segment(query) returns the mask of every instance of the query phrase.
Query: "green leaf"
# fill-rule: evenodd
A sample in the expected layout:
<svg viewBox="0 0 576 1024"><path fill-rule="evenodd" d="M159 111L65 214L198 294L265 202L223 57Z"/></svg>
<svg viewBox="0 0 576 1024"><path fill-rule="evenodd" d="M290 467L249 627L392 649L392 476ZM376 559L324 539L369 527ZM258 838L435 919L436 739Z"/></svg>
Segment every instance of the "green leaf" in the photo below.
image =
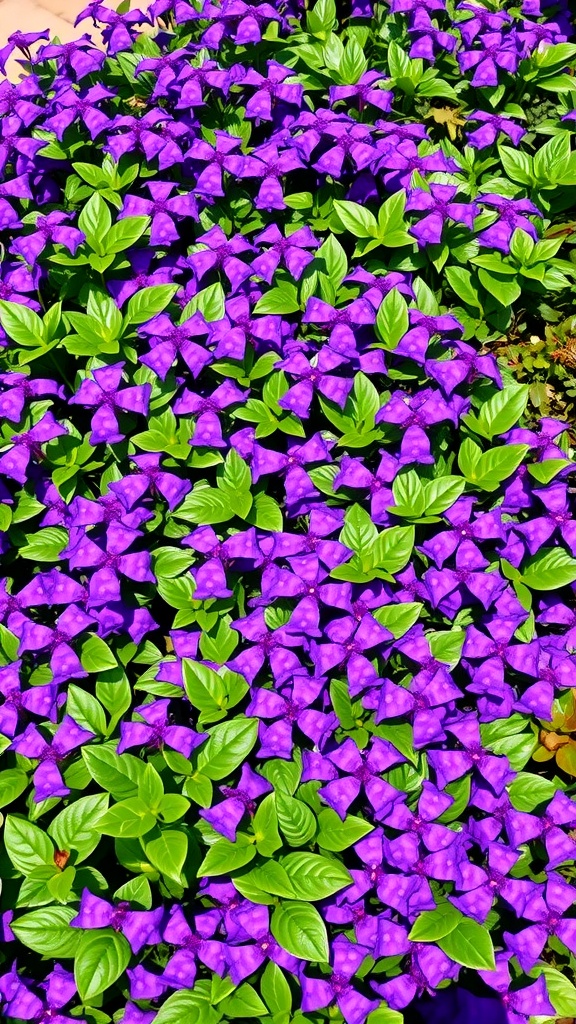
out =
<svg viewBox="0 0 576 1024"><path fill-rule="evenodd" d="M7 815L4 825L4 841L7 853L13 865L21 874L26 875L34 868L49 865L54 867L54 848L53 844L46 834L37 826L25 819L11 815Z"/></svg>
<svg viewBox="0 0 576 1024"><path fill-rule="evenodd" d="M514 444L498 446L484 453L469 439L466 439L460 449L458 463L463 474L470 483L486 491L495 491L501 482L509 477L518 467L529 450L527 445Z"/></svg>
<svg viewBox="0 0 576 1024"><path fill-rule="evenodd" d="M23 304L0 299L0 323L9 337L18 344L30 348L41 347L45 342L44 327L41 319L36 312Z"/></svg>
<svg viewBox="0 0 576 1024"><path fill-rule="evenodd" d="M184 990L175 992L167 998L158 1011L154 1019L154 1024L217 1024L221 1015L198 995L198 982L193 990Z"/></svg>
<svg viewBox="0 0 576 1024"><path fill-rule="evenodd" d="M117 667L117 661L107 643L97 635L92 635L82 645L80 656L82 666L88 673L95 673L107 671Z"/></svg>
<svg viewBox="0 0 576 1024"><path fill-rule="evenodd" d="M334 200L334 209L339 219L346 230L350 231L355 238L377 238L379 232L378 223L374 215L364 206L357 203L344 200Z"/></svg>
<svg viewBox="0 0 576 1024"><path fill-rule="evenodd" d="M339 541L361 558L370 553L374 544L378 537L378 531L371 518L370 514L357 503L348 508L345 515L344 526L339 536Z"/></svg>
<svg viewBox="0 0 576 1024"><path fill-rule="evenodd" d="M397 288L393 288L387 293L378 310L376 322L376 332L381 342L390 350L394 350L409 328L408 306L404 297Z"/></svg>
<svg viewBox="0 0 576 1024"><path fill-rule="evenodd" d="M178 884L183 884L182 870L185 862L188 850L188 836L183 832L172 830L164 830L160 837L147 843L145 847L145 853L151 864L162 874L173 880Z"/></svg>
<svg viewBox="0 0 576 1024"><path fill-rule="evenodd" d="M440 514L450 508L463 492L465 487L465 482L462 478L455 476L447 476L443 477L438 477L425 483L425 512L427 516L435 516Z"/></svg>
<svg viewBox="0 0 576 1024"><path fill-rule="evenodd" d="M413 526L394 527L383 530L379 535L372 551L373 565L381 567L389 573L394 574L400 572L407 564L412 554L415 541L415 530Z"/></svg>
<svg viewBox="0 0 576 1024"><path fill-rule="evenodd" d="M44 956L51 958L67 958L74 957L82 936L82 930L70 928L70 922L77 914L77 909L61 906L53 906L39 909L24 915L11 923L11 927L20 942L29 949Z"/></svg>
<svg viewBox="0 0 576 1024"><path fill-rule="evenodd" d="M351 877L349 873L339 861L326 858L320 855L302 852L297 852L286 855L282 860L281 864L287 874L297 899L314 902L330 896L351 884Z"/></svg>
<svg viewBox="0 0 576 1024"><path fill-rule="evenodd" d="M401 514L419 518L425 511L425 492L417 473L413 469L399 473L395 478L392 487L395 505L390 508L397 514Z"/></svg>
<svg viewBox="0 0 576 1024"><path fill-rule="evenodd" d="M125 316L125 322L130 325L137 325L145 323L165 309L178 289L178 285L157 285L142 289L134 294L129 300Z"/></svg>
<svg viewBox="0 0 576 1024"><path fill-rule="evenodd" d="M217 484L219 488L230 493L235 497L238 492L249 491L251 486L251 474L247 464L240 456L236 450L232 448L226 457L224 465L218 471L217 478Z"/></svg>
<svg viewBox="0 0 576 1024"><path fill-rule="evenodd" d="M528 473L540 483L544 485L548 484L561 470L574 465L573 460L559 458L557 459L545 459L544 461L528 465Z"/></svg>
<svg viewBox="0 0 576 1024"><path fill-rule="evenodd" d="M253 525L262 530L277 532L281 532L283 528L283 518L281 509L277 501L270 496L264 493L259 493L254 495L251 509L245 518L248 524Z"/></svg>
<svg viewBox="0 0 576 1024"><path fill-rule="evenodd" d="M532 812L539 804L549 802L556 793L557 788L552 781L541 776L528 773L520 772L508 787L509 799L516 810L527 812Z"/></svg>
<svg viewBox="0 0 576 1024"><path fill-rule="evenodd" d="M373 611L372 614L377 621L392 633L395 639L398 639L405 635L419 619L423 607L422 603L412 602L393 604L386 605Z"/></svg>
<svg viewBox="0 0 576 1024"><path fill-rule="evenodd" d="M123 800L136 795L138 787L138 782L144 770L144 765L142 761L129 753L123 753L121 757L115 752L116 742L111 746L101 745L82 748L82 756L92 779L101 787L111 793L115 800Z"/></svg>
<svg viewBox="0 0 576 1024"><path fill-rule="evenodd" d="M232 773L246 758L256 743L259 721L254 718L236 718L215 726L210 732L210 737L206 745L202 748L198 757L198 770L204 775L213 780L220 780Z"/></svg>
<svg viewBox="0 0 576 1024"><path fill-rule="evenodd" d="M337 290L340 286L346 275L348 270L348 261L345 250L334 234L329 234L327 238L316 252L315 257L316 260L323 260L326 268L326 272L334 289Z"/></svg>
<svg viewBox="0 0 576 1024"><path fill-rule="evenodd" d="M194 312L199 311L207 322L212 322L223 319L225 312L225 294L221 284L217 282L195 294L184 308L180 321L182 322L191 317Z"/></svg>
<svg viewBox="0 0 576 1024"><path fill-rule="evenodd" d="M352 815L347 815L343 822L339 816L332 808L323 808L318 817L319 830L316 839L317 844L323 849L333 852L340 852L350 847L372 831L374 826L363 819Z"/></svg>
<svg viewBox="0 0 576 1024"><path fill-rule="evenodd" d="M529 397L530 385L516 385L506 387L498 392L487 402L482 405L477 416L472 415L464 416L463 420L475 432L490 440L495 436L507 432L517 423L525 410Z"/></svg>
<svg viewBox="0 0 576 1024"><path fill-rule="evenodd" d="M90 197L80 213L78 220L78 228L85 234L88 244L98 255L102 256L106 255L103 241L112 225L112 220L110 210L100 194L96 192Z"/></svg>
<svg viewBox="0 0 576 1024"><path fill-rule="evenodd" d="M101 793L79 798L67 806L55 817L48 827L48 833L54 840L58 850L75 851L74 864L78 864L92 853L100 841L100 835L93 827L93 821L107 810L109 797L107 793Z"/></svg>
<svg viewBox="0 0 576 1024"><path fill-rule="evenodd" d="M225 1015L234 1019L239 1018L243 1020L267 1015L267 1008L252 985L247 983L243 983L236 989L234 993L222 1002L222 1010Z"/></svg>
<svg viewBox="0 0 576 1024"><path fill-rule="evenodd" d="M172 513L175 517L201 525L213 525L230 520L236 514L237 510L234 506L229 492L210 487L197 485L194 489L189 493L176 511ZM247 491L245 505L249 506L245 510L245 515L250 511L251 503L251 496Z"/></svg>
<svg viewBox="0 0 576 1024"><path fill-rule="evenodd" d="M279 790L276 794L276 804L279 826L288 844L293 847L299 847L311 841L316 832L316 820L310 808L302 801Z"/></svg>
<svg viewBox="0 0 576 1024"><path fill-rule="evenodd" d="M156 819L142 800L136 796L116 804L94 822L94 828L104 834L120 838L133 838L143 836L153 829L156 824Z"/></svg>
<svg viewBox="0 0 576 1024"><path fill-rule="evenodd" d="M26 544L19 548L18 554L24 558L39 562L58 562L61 551L68 545L68 531L60 527L47 527L37 531L29 536Z"/></svg>
<svg viewBox="0 0 576 1024"><path fill-rule="evenodd" d="M140 875L132 878L114 892L114 898L118 900L124 900L136 905L137 909L151 909L153 900L151 887L148 878L144 875Z"/></svg>
<svg viewBox="0 0 576 1024"><path fill-rule="evenodd" d="M103 708L92 694L70 683L67 702L67 712L80 726L102 736L106 731L106 720Z"/></svg>
<svg viewBox="0 0 576 1024"><path fill-rule="evenodd" d="M425 911L419 914L409 934L409 940L416 942L436 942L451 933L463 920L463 914L447 901L440 904L432 911Z"/></svg>
<svg viewBox="0 0 576 1024"><path fill-rule="evenodd" d="M500 158L506 174L511 180L520 184L531 186L534 182L533 159L522 151L513 149L511 147L499 146L498 149Z"/></svg>
<svg viewBox="0 0 576 1024"><path fill-rule="evenodd" d="M282 846L282 841L278 831L278 815L276 809L276 798L274 793L269 793L259 804L252 822L258 853L265 857L269 857Z"/></svg>
<svg viewBox="0 0 576 1024"><path fill-rule="evenodd" d="M563 1017L573 1017L576 1006L576 987L566 975L553 967L546 965L542 966L538 965L530 974L535 977L544 974L546 981L546 986L549 998L557 1013Z"/></svg>
<svg viewBox="0 0 576 1024"><path fill-rule="evenodd" d="M308 903L298 902L284 902L274 910L271 920L271 931L274 937L281 947L297 958L314 962L325 963L329 962L329 953L328 938L325 924L318 911Z"/></svg>
<svg viewBox="0 0 576 1024"><path fill-rule="evenodd" d="M445 266L444 273L450 286L459 300L483 313L482 305L479 299L478 293L473 283L471 272L462 267L454 266Z"/></svg>
<svg viewBox="0 0 576 1024"><path fill-rule="evenodd" d="M124 936L111 929L103 929L96 932L88 931L83 934L75 957L74 968L74 975L80 998L85 1003L91 1002L94 998L107 990L123 974L131 958L131 948Z"/></svg>
<svg viewBox="0 0 576 1024"><path fill-rule="evenodd" d="M106 255L119 253L133 246L140 238L144 232L150 225L150 218L146 216L130 216L121 219L114 223L106 235L102 242L103 247Z"/></svg>
<svg viewBox="0 0 576 1024"><path fill-rule="evenodd" d="M172 823L177 821L185 815L189 809L190 803L185 797L178 793L167 793L161 799L156 812L159 820L164 823Z"/></svg>
<svg viewBox="0 0 576 1024"><path fill-rule="evenodd" d="M568 585L576 581L576 559L572 558L563 548L556 548L542 549L533 558L529 559L523 572L521 578L523 584L533 590L540 591L552 591Z"/></svg>
<svg viewBox="0 0 576 1024"><path fill-rule="evenodd" d="M439 947L455 962L472 969L495 970L494 948L490 934L487 929L471 919L465 917L454 929L444 936L436 940Z"/></svg>
<svg viewBox="0 0 576 1024"><path fill-rule="evenodd" d="M268 289L263 296L256 304L253 311L255 315L271 314L288 315L299 311L300 305L296 285L283 281L281 285Z"/></svg>
<svg viewBox="0 0 576 1024"><path fill-rule="evenodd" d="M19 769L7 769L0 772L0 807L4 807L14 801L24 792L28 785L29 781L27 774L23 771Z"/></svg>
<svg viewBox="0 0 576 1024"><path fill-rule="evenodd" d="M260 989L263 997L271 1014L282 1013L289 1014L292 1008L292 996L290 987L281 969L274 961L269 960L263 972L260 985Z"/></svg>
<svg viewBox="0 0 576 1024"><path fill-rule="evenodd" d="M294 898L296 894L286 871L277 860L268 860L238 878L234 879L234 883L241 893L245 890L241 887L247 883L264 893L289 898Z"/></svg>
<svg viewBox="0 0 576 1024"><path fill-rule="evenodd" d="M234 844L225 839L219 840L209 848L198 870L198 878L229 874L245 866L256 857L256 847L245 840L241 842L239 836Z"/></svg>

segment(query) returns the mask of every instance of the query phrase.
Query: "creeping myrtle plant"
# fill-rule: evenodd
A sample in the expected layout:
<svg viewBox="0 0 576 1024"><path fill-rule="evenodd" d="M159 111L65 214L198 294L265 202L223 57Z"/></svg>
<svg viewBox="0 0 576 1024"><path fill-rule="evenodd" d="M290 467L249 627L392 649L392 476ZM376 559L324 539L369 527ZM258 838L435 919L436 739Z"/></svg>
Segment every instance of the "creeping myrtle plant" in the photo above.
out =
<svg viewBox="0 0 576 1024"><path fill-rule="evenodd" d="M92 3L78 16L102 32L102 48L89 33L64 46L41 33L15 33L0 53L0 68L17 52L22 77L0 83L0 791L2 805L0 1016L40 1024L157 1024L257 1020L265 1024L408 1024L421 1020L523 1024L576 1016L576 711L576 546L571 408L576 389L575 291L576 51L568 6L539 0L372 0L260 3L255 0L155 0L146 13Z"/></svg>

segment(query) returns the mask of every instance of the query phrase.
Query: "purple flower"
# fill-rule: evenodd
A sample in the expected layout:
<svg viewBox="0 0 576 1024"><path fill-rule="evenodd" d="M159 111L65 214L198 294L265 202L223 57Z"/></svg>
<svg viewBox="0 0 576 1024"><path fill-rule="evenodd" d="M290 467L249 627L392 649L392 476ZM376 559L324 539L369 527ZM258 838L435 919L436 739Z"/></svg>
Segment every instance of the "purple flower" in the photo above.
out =
<svg viewBox="0 0 576 1024"><path fill-rule="evenodd" d="M508 1021L512 1024L524 1024L526 1018L533 1015L535 1010L538 1016L556 1016L556 1012L549 999L544 975L540 975L537 980L521 988L510 988L511 981L509 963L512 953L498 952L495 957L496 963L496 971L482 971L478 972L483 981L500 994L501 1001L508 1013Z"/></svg>
<svg viewBox="0 0 576 1024"><path fill-rule="evenodd" d="M526 129L516 123L509 118L479 110L468 115L467 120L479 122L481 127L467 133L467 143L477 149L483 149L493 145L502 133L512 140L514 146L518 147L520 141L526 133Z"/></svg>
<svg viewBox="0 0 576 1024"><path fill-rule="evenodd" d="M33 990L34 983L18 974L15 963L9 973L0 976L0 994L4 1000L3 1012L8 1019L15 1018L23 1019L34 1024L73 1024L74 1020L78 1021L78 1017L72 1018L58 1012L76 996L76 985L72 974L56 963L53 969L44 981L34 986L43 990L41 999Z"/></svg>
<svg viewBox="0 0 576 1024"><path fill-rule="evenodd" d="M336 937L332 946L332 972L328 980L310 977L302 970L300 980L302 987L302 1012L307 1013L336 1004L347 1024L363 1024L368 1014L380 1006L378 1001L368 999L355 989L352 983L352 979L369 953L367 949L351 942L343 935Z"/></svg>
<svg viewBox="0 0 576 1024"><path fill-rule="evenodd" d="M193 928L188 922L181 907L176 905L171 908L168 919L163 928L163 941L177 948L164 968L163 979L174 988L192 988L196 977L197 967L197 960L222 977L227 967L227 949L223 942L213 938L219 926L221 916L219 911L211 910L198 914L192 919Z"/></svg>
<svg viewBox="0 0 576 1024"><path fill-rule="evenodd" d="M240 781L237 787L224 786L219 788L225 797L224 801L214 804L210 809L202 809L199 813L216 830L231 842L236 842L236 830L245 814L253 817L256 810L256 799L261 796L272 791L272 787L268 781L257 774L247 765L243 765Z"/></svg>
<svg viewBox="0 0 576 1024"><path fill-rule="evenodd" d="M171 242L179 240L181 234L176 226L175 220L188 217L198 220L198 213L196 200L190 193L170 196L176 186L174 182L165 182L155 181L146 183L151 196L151 200L129 194L124 197L124 203L118 219L130 216L151 216L151 222L150 245L155 246L164 246Z"/></svg>
<svg viewBox="0 0 576 1024"><path fill-rule="evenodd" d="M92 432L90 436L90 444L107 443L111 444L123 440L125 436L119 430L116 410L146 415L152 388L150 383L120 389L125 363L117 363L110 366L92 370L93 380L86 378L82 381L78 390L70 399L70 403L97 409L91 420Z"/></svg>
<svg viewBox="0 0 576 1024"><path fill-rule="evenodd" d="M575 901L575 894L573 889L560 875L554 874L548 877L545 890L545 898L538 894L528 901L522 915L526 919L538 922L516 933L504 932L503 937L507 947L516 957L524 971L529 972L537 962L549 936L554 934L573 954L576 950L576 918L567 917L566 913L572 906Z"/></svg>
<svg viewBox="0 0 576 1024"><path fill-rule="evenodd" d="M476 217L481 211L475 203L455 203L453 200L458 191L457 187L446 185L430 184L428 193L422 189L411 190L406 206L407 211L427 211L425 217L409 228L422 245L440 243L445 222L449 219L464 224L472 231Z"/></svg>
<svg viewBox="0 0 576 1024"><path fill-rule="evenodd" d="M34 724L28 725L25 731L12 742L11 749L31 759L39 761L33 776L35 789L34 800L39 803L48 798L68 796L70 788L64 784L59 766L72 750L94 738L93 733L80 727L70 716L65 715L49 744Z"/></svg>
<svg viewBox="0 0 576 1024"><path fill-rule="evenodd" d="M339 101L352 99L356 99L361 112L368 104L386 112L390 112L392 105L393 92L379 87L375 84L385 82L384 76L379 71L371 70L363 73L356 84L345 86L330 86L329 91L330 104L333 105Z"/></svg>
<svg viewBox="0 0 576 1024"><path fill-rule="evenodd" d="M324 679L311 678L303 674L295 675L290 687L283 687L281 691L258 688L246 712L250 716L255 716L262 720L259 731L260 746L256 756L264 758L279 757L290 760L294 744L293 732L295 725L321 749L324 739L333 733L338 723L334 712L325 713L310 707L326 689ZM266 720L272 720L272 725L265 724Z"/></svg>
<svg viewBox="0 0 576 1024"><path fill-rule="evenodd" d="M270 912L268 907L252 905L239 907L231 912L233 917L253 943L246 945L230 944L227 949L227 958L231 980L237 985L260 968L268 959L291 972L296 973L301 963L296 957L286 952L273 937L270 931Z"/></svg>
<svg viewBox="0 0 576 1024"><path fill-rule="evenodd" d="M110 928L124 935L134 953L138 953L145 945L156 945L162 941L162 924L165 912L163 907L145 911L131 911L129 902L121 901L115 906L84 889L82 895L78 914L70 921L71 926L86 929Z"/></svg>
<svg viewBox="0 0 576 1024"><path fill-rule="evenodd" d="M160 750L165 744L188 758L193 750L207 738L205 734L199 734L189 727L172 724L169 712L170 706L170 699L158 699L149 704L141 705L134 710L143 721L122 721L120 729L120 739L117 749L119 754L133 747L148 747Z"/></svg>
<svg viewBox="0 0 576 1024"><path fill-rule="evenodd" d="M471 85L477 87L498 86L498 69L504 70L511 74L515 73L521 58L517 43L513 37L508 36L504 37L500 32L482 34L482 48L478 50L465 50L458 53L457 58L462 73L475 68L471 81Z"/></svg>
<svg viewBox="0 0 576 1024"><path fill-rule="evenodd" d="M482 747L480 732L476 719L471 715L466 715L453 724L446 724L446 729L451 732L460 743L460 749L452 750L429 750L428 757L436 775L438 785L443 790L447 785L471 771L477 772L488 784L496 795L500 795L508 782L512 781L515 774L510 768L508 758L492 755Z"/></svg>
<svg viewBox="0 0 576 1024"><path fill-rule="evenodd" d="M405 759L389 742L374 737L368 751L360 751L352 739L347 737L334 753L326 754L326 767L330 781L319 790L319 794L344 821L349 807L358 797L363 789L377 819L380 820L389 813L396 801L404 799L404 795L384 780L380 775L392 766L402 763ZM344 773L342 778L338 772Z"/></svg>
<svg viewBox="0 0 576 1024"><path fill-rule="evenodd" d="M301 227L287 236L283 236L276 224L272 224L254 238L254 245L260 248L264 245L269 246L261 255L256 257L252 264L253 272L257 273L262 279L271 285L275 272L282 262L294 279L299 280L306 267L314 259L313 254L305 250L318 247L319 243L307 226Z"/></svg>
<svg viewBox="0 0 576 1024"><path fill-rule="evenodd" d="M494 208L498 214L498 220L493 224L479 233L477 237L478 243L486 247L495 248L505 253L509 253L509 245L513 232L519 228L527 232L535 242L538 238L537 230L525 214L541 217L541 213L529 199L516 200L492 194L480 194L477 198L477 202Z"/></svg>

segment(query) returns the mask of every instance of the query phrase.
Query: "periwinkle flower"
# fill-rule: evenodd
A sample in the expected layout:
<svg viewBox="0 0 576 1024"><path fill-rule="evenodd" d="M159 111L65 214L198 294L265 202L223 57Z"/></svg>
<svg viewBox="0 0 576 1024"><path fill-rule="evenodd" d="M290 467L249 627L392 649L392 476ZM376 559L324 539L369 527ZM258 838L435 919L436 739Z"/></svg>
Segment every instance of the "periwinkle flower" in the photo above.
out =
<svg viewBox="0 0 576 1024"><path fill-rule="evenodd" d="M95 929L110 928L122 934L128 941L133 952L137 953L146 945L156 945L162 941L162 924L165 914L164 907L142 911L132 910L129 901L119 901L115 906L84 888L78 913L70 922L70 926L85 929Z"/></svg>
<svg viewBox="0 0 576 1024"><path fill-rule="evenodd" d="M386 816L397 801L405 796L382 778L382 773L393 766L402 763L405 759L391 744L377 737L373 738L369 749L361 752L349 736L335 751L326 755L327 784L320 789L319 794L344 821L349 807L358 797L363 790L375 814L377 820Z"/></svg>
<svg viewBox="0 0 576 1024"><path fill-rule="evenodd" d="M253 941L249 944L230 944L227 949L227 959L231 980L237 985L260 968L268 960L295 974L299 969L301 961L284 950L271 933L270 928L270 911L268 907L253 905L249 907L241 907L232 911L232 915L246 933Z"/></svg>
<svg viewBox="0 0 576 1024"><path fill-rule="evenodd" d="M529 234L535 242L538 238L537 231L527 215L541 217L541 213L529 199L510 199L491 193L484 193L477 196L477 202L495 210L498 214L498 219L491 225L480 232L476 237L479 244L496 249L507 254L510 250L509 242L514 231L519 228Z"/></svg>
<svg viewBox="0 0 576 1024"><path fill-rule="evenodd" d="M508 117L496 115L480 110L476 110L467 116L467 121L478 122L481 126L467 133L467 144L477 149L484 149L493 145L501 134L506 135L512 142L516 148L527 131Z"/></svg>
<svg viewBox="0 0 576 1024"><path fill-rule="evenodd" d="M34 1024L72 1024L80 1019L76 1016L73 1018L60 1012L76 996L76 985L73 974L63 968L60 964L56 963L53 969L43 982L36 983L19 975L15 963L8 973L0 976L0 995L4 1001L3 1012L7 1020L14 1018L23 1019ZM34 991L34 987L43 990L41 998Z"/></svg>
<svg viewBox="0 0 576 1024"><path fill-rule="evenodd" d="M171 194L176 186L173 182L154 181L146 183L152 199L129 194L125 196L122 210L119 216L119 220L125 217L140 216L151 217L150 245L155 246L163 246L181 238L177 223L180 219L189 217L198 220L198 212L196 200L192 194L179 193L173 197Z"/></svg>
<svg viewBox="0 0 576 1024"><path fill-rule="evenodd" d="M150 383L123 388L120 387L125 363L118 363L92 370L92 379L86 378L82 381L78 390L70 400L70 404L78 404L97 410L92 417L90 443L94 445L101 443L113 443L123 440L124 436L119 430L116 410L143 415L147 413L152 388Z"/></svg>
<svg viewBox="0 0 576 1024"><path fill-rule="evenodd" d="M11 437L12 447L0 456L0 473L16 481L22 485L25 484L29 466L32 459L37 462L43 459L44 455L42 446L49 441L68 433L67 429L56 421L53 414L49 409L36 424L28 430Z"/></svg>
<svg viewBox="0 0 576 1024"><path fill-rule="evenodd" d="M188 757L195 748L203 742L206 736L198 733L186 726L173 724L169 712L170 700L162 698L151 703L138 706L135 710L142 721L123 721L120 730L121 734L117 749L119 753L134 747L147 747L159 750L165 745Z"/></svg>
<svg viewBox="0 0 576 1024"><path fill-rule="evenodd" d="M441 241L444 226L447 220L462 223L472 231L475 219L481 211L475 203L458 203L453 201L458 191L457 187L448 185L431 184L428 192L421 189L415 189L410 191L406 207L408 211L425 211L427 215L409 228L422 245L437 244Z"/></svg>
<svg viewBox="0 0 576 1024"><path fill-rule="evenodd" d="M253 771L248 765L243 765L240 779L236 787L225 786L220 788L225 798L222 802L214 804L208 809L203 809L198 813L216 830L231 842L236 842L236 830L245 814L253 818L257 806L256 802L257 798L271 792L273 788L267 780Z"/></svg>
<svg viewBox="0 0 576 1024"><path fill-rule="evenodd" d="M338 936L333 943L332 968L331 975L327 980L310 976L303 971L300 976L302 988L302 1011L307 1013L336 1004L347 1024L364 1024L367 1015L379 1006L378 1000L372 1000L363 995L354 987L352 980L365 958L369 954L369 950L352 942L344 936Z"/></svg>
<svg viewBox="0 0 576 1024"><path fill-rule="evenodd" d="M576 918L567 916L567 911L573 906L575 899L574 889L558 874L547 877L545 896L536 895L529 901L523 912L523 917L536 923L514 933L504 931L503 937L507 947L516 957L524 971L529 972L538 960L549 935L555 935L573 954L576 949Z"/></svg>
<svg viewBox="0 0 576 1024"><path fill-rule="evenodd" d="M363 73L354 85L343 85L330 86L329 91L330 104L335 105L338 101L356 99L360 112L367 106L373 106L380 110L387 112L391 110L393 94L390 90L379 87L379 83L384 83L384 77L379 71L371 70Z"/></svg>
<svg viewBox="0 0 576 1024"><path fill-rule="evenodd" d="M70 794L70 789L63 781L60 766L73 750L94 738L94 733L80 727L69 715L65 715L49 743L35 724L29 724L21 735L16 737L11 746L16 752L39 762L34 771L34 800L39 803L51 797L62 797Z"/></svg>
<svg viewBox="0 0 576 1024"><path fill-rule="evenodd" d="M537 1015L545 1016L550 1015L554 1017L556 1012L549 999L545 977L542 973L536 980L520 988L511 988L511 980L509 964L512 954L508 952L498 952L495 957L496 965L495 971L479 970L479 975L486 984L500 994L500 999L506 1013L509 1024L522 1024L537 1011Z"/></svg>
<svg viewBox="0 0 576 1024"><path fill-rule="evenodd" d="M297 111L301 108L304 93L302 85L298 82L288 82L287 79L294 77L292 69L284 66L274 61L267 61L267 74L263 75L254 68L249 68L242 80L242 88L249 86L255 87L246 104L245 111L245 117L255 120L258 125L262 120L269 121L273 120L273 108L280 104L295 107Z"/></svg>
<svg viewBox="0 0 576 1024"><path fill-rule="evenodd" d="M317 710L312 706L325 691L325 679L295 674L290 687L286 686L278 690L260 688L256 689L251 702L247 709L247 715L256 717L260 719L259 735L260 745L256 755L261 758L278 757L291 760L294 742L294 731L296 727L322 750L323 741L331 735L336 728L338 723L334 712L327 713Z"/></svg>
<svg viewBox="0 0 576 1024"><path fill-rule="evenodd" d="M173 988L192 988L197 974L197 962L199 961L220 976L225 973L228 963L226 946L222 941L214 938L220 924L221 914L216 910L210 910L197 914L189 922L181 906L173 905L163 929L163 941L176 948L164 968L163 979Z"/></svg>
<svg viewBox="0 0 576 1024"><path fill-rule="evenodd" d="M459 721L453 724L446 724L446 729L450 731L461 744L461 748L454 750L430 750L428 757L436 775L437 783L440 789L471 771L477 772L488 784L497 796L501 794L506 784L514 778L515 774L511 769L507 757L494 755L483 749L478 724L472 715L461 717Z"/></svg>
<svg viewBox="0 0 576 1024"><path fill-rule="evenodd" d="M400 1010L408 1006L416 996L433 992L444 980L457 978L460 969L459 965L455 963L435 944L413 942L403 972L383 983L372 981L371 986L387 1003L393 1009Z"/></svg>

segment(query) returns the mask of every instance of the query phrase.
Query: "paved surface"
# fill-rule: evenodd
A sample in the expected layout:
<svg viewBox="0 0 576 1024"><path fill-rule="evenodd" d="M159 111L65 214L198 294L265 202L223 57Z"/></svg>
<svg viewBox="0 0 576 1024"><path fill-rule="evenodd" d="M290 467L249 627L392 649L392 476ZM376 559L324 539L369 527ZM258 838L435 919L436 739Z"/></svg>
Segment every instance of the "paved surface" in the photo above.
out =
<svg viewBox="0 0 576 1024"><path fill-rule="evenodd" d="M11 33L18 31L42 31L48 28L52 37L57 35L61 42L69 42L87 32L93 35L95 42L101 42L98 30L94 29L92 22L89 18L74 29L74 22L78 14L86 5L89 0L0 0L0 46L4 45ZM8 77L12 80L17 80L22 72L21 68L12 57L7 67ZM135 8L145 9L149 4L145 0L131 4ZM116 8L121 0L102 0L108 6ZM15 57L21 56L18 52Z"/></svg>

